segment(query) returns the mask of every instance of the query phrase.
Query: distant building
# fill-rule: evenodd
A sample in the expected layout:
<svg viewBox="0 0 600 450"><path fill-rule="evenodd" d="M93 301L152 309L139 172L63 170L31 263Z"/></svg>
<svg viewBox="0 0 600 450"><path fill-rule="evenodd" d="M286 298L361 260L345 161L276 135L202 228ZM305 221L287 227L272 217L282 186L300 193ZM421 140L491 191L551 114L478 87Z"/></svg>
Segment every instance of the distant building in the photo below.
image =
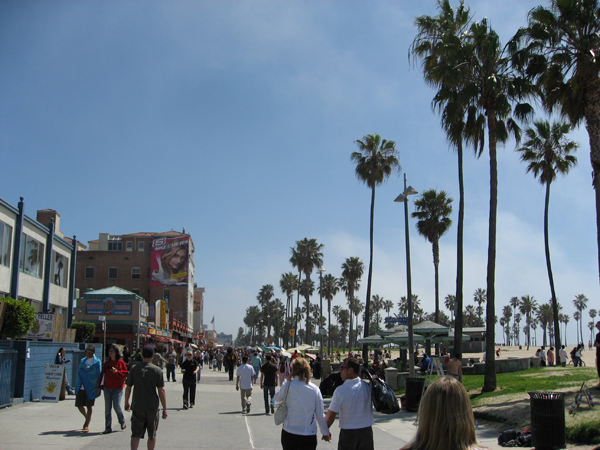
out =
<svg viewBox="0 0 600 450"><path fill-rule="evenodd" d="M23 200L16 208L0 198L0 297L7 296L28 301L38 312L49 313L56 312L68 315L69 305L73 306L75 295L75 287L71 274L75 247L82 249L86 247L79 244L73 246L73 240L66 238L60 229L60 215L52 209L39 210L35 220L25 214Z"/></svg>
<svg viewBox="0 0 600 450"><path fill-rule="evenodd" d="M203 321L203 317L204 297L205 288L199 287L194 289L193 329L195 335L200 333L205 330L202 325Z"/></svg>
<svg viewBox="0 0 600 450"><path fill-rule="evenodd" d="M223 345L224 347L228 347L232 345L233 341L233 337L231 334L227 334L220 332L222 333L218 333L216 337L216 341L218 345Z"/></svg>
<svg viewBox="0 0 600 450"><path fill-rule="evenodd" d="M169 322L165 327L177 332L179 339L191 338L193 330L194 296L194 274L195 270L194 259L194 245L190 235L173 231L156 233L144 232L120 235L99 234L99 238L88 242L89 250L77 253L76 285L82 293L89 289L98 290L115 286L133 293L144 299L149 305L149 319L155 318L154 306L158 300L165 300Z"/></svg>

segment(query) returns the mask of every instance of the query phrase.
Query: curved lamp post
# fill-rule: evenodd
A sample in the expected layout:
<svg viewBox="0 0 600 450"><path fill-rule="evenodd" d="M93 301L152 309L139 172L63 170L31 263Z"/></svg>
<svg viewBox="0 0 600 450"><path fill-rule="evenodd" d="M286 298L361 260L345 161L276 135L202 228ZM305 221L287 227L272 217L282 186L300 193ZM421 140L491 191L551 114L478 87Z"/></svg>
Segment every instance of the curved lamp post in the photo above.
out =
<svg viewBox="0 0 600 450"><path fill-rule="evenodd" d="M405 221L406 260L407 280L407 289L408 315L407 319L408 335L408 348L409 374L410 378L415 376L414 357L413 319L412 291L411 280L410 251L409 231L408 208L408 196L417 194L418 192L411 186L407 187L406 172L404 175L404 192L397 197L394 201L404 203Z"/></svg>

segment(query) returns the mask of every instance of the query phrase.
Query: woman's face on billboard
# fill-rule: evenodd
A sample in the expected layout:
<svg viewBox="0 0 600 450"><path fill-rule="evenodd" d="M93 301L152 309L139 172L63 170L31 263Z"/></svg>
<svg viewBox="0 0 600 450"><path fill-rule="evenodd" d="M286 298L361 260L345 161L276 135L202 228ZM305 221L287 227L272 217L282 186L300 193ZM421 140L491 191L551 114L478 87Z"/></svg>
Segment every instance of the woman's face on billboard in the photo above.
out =
<svg viewBox="0 0 600 450"><path fill-rule="evenodd" d="M169 259L168 264L172 271L179 271L179 269L183 266L187 259L187 251L183 248L179 250Z"/></svg>

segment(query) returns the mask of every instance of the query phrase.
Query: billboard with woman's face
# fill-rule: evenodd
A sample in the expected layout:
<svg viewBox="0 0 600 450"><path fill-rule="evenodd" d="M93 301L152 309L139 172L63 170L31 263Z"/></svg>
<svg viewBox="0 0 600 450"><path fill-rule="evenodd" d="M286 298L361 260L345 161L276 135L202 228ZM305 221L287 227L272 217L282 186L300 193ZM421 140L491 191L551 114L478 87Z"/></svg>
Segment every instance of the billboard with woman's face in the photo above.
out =
<svg viewBox="0 0 600 450"><path fill-rule="evenodd" d="M153 239L151 261L151 286L155 287L166 286L187 286L188 282L189 239L189 237L173 238L160 237Z"/></svg>

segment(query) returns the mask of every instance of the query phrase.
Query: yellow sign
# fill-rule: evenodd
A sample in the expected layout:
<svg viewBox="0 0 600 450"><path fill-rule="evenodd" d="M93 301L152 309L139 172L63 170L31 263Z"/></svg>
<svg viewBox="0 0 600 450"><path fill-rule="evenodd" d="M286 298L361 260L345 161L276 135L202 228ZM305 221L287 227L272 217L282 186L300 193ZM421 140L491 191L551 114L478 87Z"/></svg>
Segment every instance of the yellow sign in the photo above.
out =
<svg viewBox="0 0 600 450"><path fill-rule="evenodd" d="M161 309L160 324L161 328L165 329L166 327L166 303L163 299L163 301L161 301Z"/></svg>

